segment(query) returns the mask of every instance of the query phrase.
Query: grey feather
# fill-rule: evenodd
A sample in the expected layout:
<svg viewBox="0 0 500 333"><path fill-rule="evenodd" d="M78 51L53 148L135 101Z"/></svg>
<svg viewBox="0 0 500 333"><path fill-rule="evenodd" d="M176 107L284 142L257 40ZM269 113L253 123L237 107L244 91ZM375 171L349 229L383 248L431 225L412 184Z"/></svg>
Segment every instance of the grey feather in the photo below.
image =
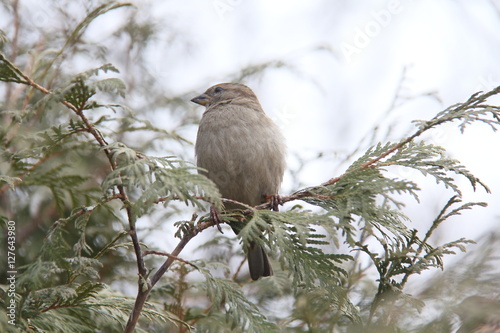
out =
<svg viewBox="0 0 500 333"><path fill-rule="evenodd" d="M264 112L256 96L247 86L236 83L225 83L211 87L203 94L192 100L207 107L200 123L195 148L198 166L207 170L206 175L219 187L222 197L238 201L248 205L254 206L262 203L265 196L278 193L286 165L285 159L286 151L285 141L279 129ZM251 248L248 253L249 264L251 275L254 280L262 276L268 276L273 273L266 254L259 245L251 244ZM226 209L241 208L231 204L226 204Z"/></svg>

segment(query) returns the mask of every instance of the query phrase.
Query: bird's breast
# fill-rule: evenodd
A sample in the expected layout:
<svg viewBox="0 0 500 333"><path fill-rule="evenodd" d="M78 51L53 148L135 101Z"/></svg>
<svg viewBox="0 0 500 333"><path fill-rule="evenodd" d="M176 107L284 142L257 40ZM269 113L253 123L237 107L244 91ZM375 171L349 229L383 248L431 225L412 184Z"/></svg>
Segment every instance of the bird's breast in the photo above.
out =
<svg viewBox="0 0 500 333"><path fill-rule="evenodd" d="M223 197L243 202L247 204L255 205L261 203L263 195L277 193L282 179L284 168L284 146L283 139L278 129L271 120L264 115L254 111L246 114L225 114L221 113L205 114L200 124L196 146L197 164L208 171L207 175L219 188Z"/></svg>

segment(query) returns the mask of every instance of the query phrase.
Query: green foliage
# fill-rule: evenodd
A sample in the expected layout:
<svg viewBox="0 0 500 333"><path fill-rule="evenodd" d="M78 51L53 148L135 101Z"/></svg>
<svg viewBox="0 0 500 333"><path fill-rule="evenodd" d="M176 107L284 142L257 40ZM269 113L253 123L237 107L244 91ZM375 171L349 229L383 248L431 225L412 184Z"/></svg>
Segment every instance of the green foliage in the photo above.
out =
<svg viewBox="0 0 500 333"><path fill-rule="evenodd" d="M277 332L279 331L276 325L266 320L265 316L259 311L255 304L251 303L243 293L239 285L230 280L214 278L208 270L200 269L206 281L203 286L206 290L208 298L212 301L214 305L210 311L225 310L225 320L230 330L243 329L247 332Z"/></svg>
<svg viewBox="0 0 500 333"><path fill-rule="evenodd" d="M448 107L429 121L416 121L416 132L398 142L380 143L368 148L341 175L282 198L297 205L280 212L253 208L242 212L222 212L223 220L240 229L238 236L245 250L251 242L259 243L271 253L275 275L250 284L242 266L232 272L236 260L244 261L242 249L233 247L235 240L219 234L200 244L200 233L209 234L214 222L207 216L197 217L211 205L221 208L220 194L214 184L179 154L163 155L191 143L180 135L182 128L170 130L157 126L142 113L137 114L124 104L125 94L136 91L117 76L119 67L108 64L73 74L70 66L63 66L66 59L103 50L82 41L86 30L99 16L130 4L107 2L92 9L64 35L64 41L57 46L46 45L46 50L22 54L31 58L33 66L27 73L24 58L10 59L0 52L0 79L11 92L14 86L20 91L2 102L0 136L0 216L3 230L9 230L9 220L16 223L16 287L14 295L9 296L9 285L1 285L0 310L0 330L43 332L123 332L134 309L142 314L137 330L141 332L187 331L193 328L202 332L384 332L429 331L436 327L445 330L452 326L449 312L434 320L407 327L406 315L418 316L430 296L414 297L405 290L408 281L421 273L436 268L444 270L445 256L464 250L472 241L464 238L436 245L430 239L443 222L486 203L462 203L460 178L466 178L474 188L490 189L458 161L449 157L444 148L418 140L422 134L446 123L457 122L461 131L474 122L484 123L495 129L500 125L500 108L486 101L500 92L500 87L489 92L474 94L468 101ZM392 178L390 171L395 168L408 168L435 180L436 184L454 193L425 231L409 228L410 220L404 213L403 196L419 200L420 188L415 179ZM142 46L153 34L151 24L142 25L132 19L117 34L130 34L130 40ZM288 66L280 60L251 66L234 76L241 78L257 74L268 68ZM148 237L167 224L171 232L158 251L148 241ZM189 263L180 251L190 242L196 242L204 258ZM177 110L187 98L183 95L172 97L157 109ZM134 298L123 295L132 288L139 288L138 295L150 296L142 308L137 308ZM493 265L474 258L469 265L482 272L491 272ZM8 323L7 305L15 297L16 328ZM192 125L195 120L185 114L176 120L180 127ZM141 90L151 88L151 80L145 78ZM1 272L1 282L6 281L7 273ZM177 246L170 254L162 251ZM299 206L299 199L309 207ZM2 42L2 50L10 44Z"/></svg>
<svg viewBox="0 0 500 333"><path fill-rule="evenodd" d="M103 191L112 191L117 186L123 186L130 190L138 189L140 193L134 207L137 215L142 215L146 213L157 203L161 201L166 205L173 200L183 201L186 205L191 204L199 208L203 208L202 201L196 198L200 197L207 201L212 202L220 206L219 193L214 183L208 179L196 173L196 168L183 161L173 157L153 157L140 154L118 142L107 146L113 162L117 167L107 175L102 184Z"/></svg>

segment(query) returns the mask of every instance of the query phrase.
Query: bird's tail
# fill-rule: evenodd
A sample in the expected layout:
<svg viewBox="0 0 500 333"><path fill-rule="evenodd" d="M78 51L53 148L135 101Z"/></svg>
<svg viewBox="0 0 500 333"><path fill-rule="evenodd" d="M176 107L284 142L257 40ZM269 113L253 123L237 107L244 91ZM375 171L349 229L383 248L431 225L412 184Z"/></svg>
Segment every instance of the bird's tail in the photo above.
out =
<svg viewBox="0 0 500 333"><path fill-rule="evenodd" d="M251 243L250 248L248 252L248 261L250 273L252 280L256 280L262 277L269 276L273 275L273 271L269 261L269 259L263 248L259 244Z"/></svg>

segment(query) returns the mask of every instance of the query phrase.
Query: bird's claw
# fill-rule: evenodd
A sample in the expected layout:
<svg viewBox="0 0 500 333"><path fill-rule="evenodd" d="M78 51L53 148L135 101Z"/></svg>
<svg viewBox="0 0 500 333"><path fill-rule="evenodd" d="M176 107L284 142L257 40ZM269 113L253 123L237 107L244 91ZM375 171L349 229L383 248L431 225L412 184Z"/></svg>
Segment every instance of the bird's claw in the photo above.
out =
<svg viewBox="0 0 500 333"><path fill-rule="evenodd" d="M222 228L221 228L220 224L223 223L223 222L219 213L215 206L211 205L210 208L210 216L212 220L215 224L216 225L219 232L223 234Z"/></svg>
<svg viewBox="0 0 500 333"><path fill-rule="evenodd" d="M271 194L273 195L268 195L266 198L266 200L270 201L271 209L271 210L275 211L279 211L279 206L282 205L283 205L283 201L280 195L278 194Z"/></svg>

